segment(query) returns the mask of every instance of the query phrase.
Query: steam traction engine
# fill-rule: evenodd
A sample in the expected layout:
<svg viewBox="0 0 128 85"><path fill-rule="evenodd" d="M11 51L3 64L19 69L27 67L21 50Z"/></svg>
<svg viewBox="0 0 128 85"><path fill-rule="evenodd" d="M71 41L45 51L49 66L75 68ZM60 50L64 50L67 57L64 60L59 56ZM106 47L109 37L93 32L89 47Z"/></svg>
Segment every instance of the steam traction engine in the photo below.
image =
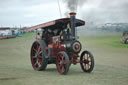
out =
<svg viewBox="0 0 128 85"><path fill-rule="evenodd" d="M60 74L67 74L68 70L69 70L70 64L75 64L80 63L80 65L83 71L85 72L89 72L89 73L93 70L94 64L94 58L92 54L88 51L83 51L80 56L79 54L80 52L82 47L81 43L77 40L78 38L78 36L76 34L76 27L84 25L85 23L84 21L77 19L75 19L75 17L76 13L70 13L70 18L64 18L53 21L46 23L31 27L26 31L30 31L41 28L42 30L42 34L40 38L36 39L36 41L32 44L31 51L31 63L33 68L38 71L43 70L45 70L47 66L47 64L56 64L57 69Z"/></svg>

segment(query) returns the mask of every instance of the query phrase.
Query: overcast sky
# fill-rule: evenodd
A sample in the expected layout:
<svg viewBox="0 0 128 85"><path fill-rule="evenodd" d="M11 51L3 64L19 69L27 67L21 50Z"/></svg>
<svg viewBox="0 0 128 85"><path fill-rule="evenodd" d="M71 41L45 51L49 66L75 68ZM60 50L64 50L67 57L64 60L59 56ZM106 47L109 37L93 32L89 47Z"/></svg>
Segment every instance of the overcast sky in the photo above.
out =
<svg viewBox="0 0 128 85"><path fill-rule="evenodd" d="M60 18L59 10L58 7L57 0L0 0L0 26L12 26L10 27L17 26L27 26L36 25L45 22ZM77 17L85 20L89 22L94 22L103 23L114 22L112 23L119 22L124 22L128 23L128 0L86 0L86 1L83 6L79 7L78 6L77 13ZM60 0L60 5L63 16L64 18L65 16L65 12L68 11L68 10L65 4L62 0Z"/></svg>

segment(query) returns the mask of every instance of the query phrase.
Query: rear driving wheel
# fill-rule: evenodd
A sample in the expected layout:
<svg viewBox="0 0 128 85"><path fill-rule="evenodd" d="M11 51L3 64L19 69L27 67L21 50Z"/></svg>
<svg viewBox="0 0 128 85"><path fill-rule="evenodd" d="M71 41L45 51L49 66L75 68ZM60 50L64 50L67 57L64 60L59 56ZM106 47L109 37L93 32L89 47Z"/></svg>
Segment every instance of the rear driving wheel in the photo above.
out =
<svg viewBox="0 0 128 85"><path fill-rule="evenodd" d="M83 51L80 58L80 63L81 67L84 72L92 72L92 71L94 67L94 58L92 54L88 51Z"/></svg>
<svg viewBox="0 0 128 85"><path fill-rule="evenodd" d="M69 69L70 64L69 57L67 54L68 53L66 53L62 51L63 52L59 52L57 57L56 62L57 69L60 74L65 74L63 75L67 74L67 73Z"/></svg>
<svg viewBox="0 0 128 85"><path fill-rule="evenodd" d="M43 45L38 42L40 41L35 41L32 46L31 51L31 62L33 69L38 70L36 71L44 70L45 70L45 69L47 65L47 61L44 56L44 50L43 52L44 48L43 50Z"/></svg>

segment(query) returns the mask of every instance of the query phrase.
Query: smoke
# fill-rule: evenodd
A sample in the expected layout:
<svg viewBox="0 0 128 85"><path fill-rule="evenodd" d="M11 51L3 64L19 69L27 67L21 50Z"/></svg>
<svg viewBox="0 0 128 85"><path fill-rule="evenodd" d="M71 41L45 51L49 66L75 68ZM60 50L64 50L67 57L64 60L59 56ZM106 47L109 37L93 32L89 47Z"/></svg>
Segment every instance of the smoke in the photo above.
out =
<svg viewBox="0 0 128 85"><path fill-rule="evenodd" d="M82 7L87 0L63 0L64 2L65 4L66 2L66 6L68 9L68 11L72 12L76 12L78 7Z"/></svg>
<svg viewBox="0 0 128 85"><path fill-rule="evenodd" d="M87 2L84 6L84 9L81 11L82 19L87 20L85 21L91 24L92 24L92 23L97 25L101 24L110 23L128 23L128 14L127 16L128 12L128 1L124 0L117 0L119 1L115 0L111 0L113 1L107 0L88 0L88 4Z"/></svg>
<svg viewBox="0 0 128 85"><path fill-rule="evenodd" d="M81 9L79 13L81 14L81 19L84 20L85 20L86 24L87 25L83 26L83 29L81 29L80 34L85 34L85 32L92 35L93 34L98 34L106 32L117 32L115 31L121 32L125 30L128 30L128 1L126 0L88 0L87 4L86 2L85 4ZM109 24L106 23L111 23Z"/></svg>

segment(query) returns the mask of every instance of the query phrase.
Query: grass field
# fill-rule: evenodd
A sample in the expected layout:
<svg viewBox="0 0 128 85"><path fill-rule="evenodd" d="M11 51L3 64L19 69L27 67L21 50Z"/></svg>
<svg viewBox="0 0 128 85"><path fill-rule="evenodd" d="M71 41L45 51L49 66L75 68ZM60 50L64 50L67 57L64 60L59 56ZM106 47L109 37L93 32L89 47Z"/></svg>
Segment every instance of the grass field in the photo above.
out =
<svg viewBox="0 0 128 85"><path fill-rule="evenodd" d="M16 38L14 39L10 39L0 40L0 85L128 85L128 45L122 44L120 43L121 35L122 34L117 33L113 34L97 35L89 36L91 35L84 36L80 36L80 41L83 45L82 49L84 50L88 50L92 52L95 58L95 67L92 73L84 73L81 69L79 64L75 65L71 65L71 66L67 75L61 75L57 72L56 65L52 64L53 65L48 65L46 71L37 71L33 70L33 69L30 62L30 50L32 43L35 39L35 34L31 33L27 34L24 34L23 37Z"/></svg>

